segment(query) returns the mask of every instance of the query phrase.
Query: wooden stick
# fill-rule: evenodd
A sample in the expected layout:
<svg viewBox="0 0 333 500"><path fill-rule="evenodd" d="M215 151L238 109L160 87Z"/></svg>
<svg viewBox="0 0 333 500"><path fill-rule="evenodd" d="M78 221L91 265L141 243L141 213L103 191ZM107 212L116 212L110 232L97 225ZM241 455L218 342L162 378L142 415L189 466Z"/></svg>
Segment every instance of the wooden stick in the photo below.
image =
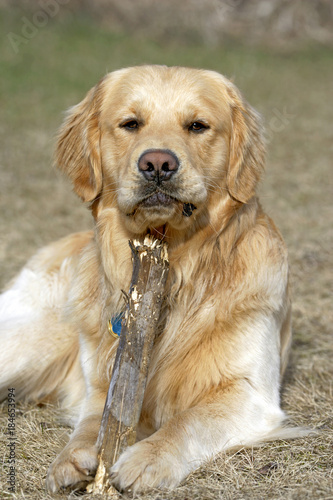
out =
<svg viewBox="0 0 333 500"><path fill-rule="evenodd" d="M132 251L133 273L117 351L97 442L97 446L99 450L99 463L94 482L88 486L87 491L94 493L106 494L111 497L118 498L118 493L111 484L109 478L109 472L111 467L127 447L133 445L136 440L136 428L140 417L147 377L150 358L157 329L163 297L164 290L169 268L166 244L148 235L142 245L139 241L129 242Z"/></svg>

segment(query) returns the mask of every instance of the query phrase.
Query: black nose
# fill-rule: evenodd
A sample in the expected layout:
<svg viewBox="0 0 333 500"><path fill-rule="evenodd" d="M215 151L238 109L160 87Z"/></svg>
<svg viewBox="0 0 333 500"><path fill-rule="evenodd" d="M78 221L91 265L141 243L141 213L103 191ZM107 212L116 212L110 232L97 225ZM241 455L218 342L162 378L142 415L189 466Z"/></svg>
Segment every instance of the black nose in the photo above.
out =
<svg viewBox="0 0 333 500"><path fill-rule="evenodd" d="M168 150L150 150L143 153L140 158L138 164L139 170L147 180L157 182L169 180L177 171L179 167L179 161L175 154Z"/></svg>

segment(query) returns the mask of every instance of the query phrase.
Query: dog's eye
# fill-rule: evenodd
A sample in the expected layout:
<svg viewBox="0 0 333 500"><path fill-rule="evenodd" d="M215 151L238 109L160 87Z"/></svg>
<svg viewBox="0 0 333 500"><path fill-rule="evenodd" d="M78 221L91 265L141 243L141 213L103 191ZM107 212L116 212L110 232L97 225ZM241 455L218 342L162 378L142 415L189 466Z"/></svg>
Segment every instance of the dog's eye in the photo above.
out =
<svg viewBox="0 0 333 500"><path fill-rule="evenodd" d="M197 133L200 133L204 131L210 127L204 123L197 121L195 122L193 122L188 128L189 131Z"/></svg>
<svg viewBox="0 0 333 500"><path fill-rule="evenodd" d="M120 127L129 130L135 130L139 128L139 122L136 120L129 120L120 124Z"/></svg>

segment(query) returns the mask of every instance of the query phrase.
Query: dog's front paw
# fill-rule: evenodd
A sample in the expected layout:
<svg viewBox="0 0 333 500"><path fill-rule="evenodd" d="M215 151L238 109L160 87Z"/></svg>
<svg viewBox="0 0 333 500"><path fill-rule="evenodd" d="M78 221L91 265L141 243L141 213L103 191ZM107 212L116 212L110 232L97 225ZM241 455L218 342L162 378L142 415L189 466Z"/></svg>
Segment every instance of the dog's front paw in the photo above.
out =
<svg viewBox="0 0 333 500"><path fill-rule="evenodd" d="M111 469L111 479L114 485L121 491L130 490L135 493L144 491L150 488L158 488L171 489L175 487L184 479L188 472L185 464L177 456L175 450L170 448L164 443L158 440L151 440L148 438L128 448L120 457L116 463Z"/></svg>
<svg viewBox="0 0 333 500"><path fill-rule="evenodd" d="M97 454L97 450L95 446L90 446L86 448L75 447L65 448L51 465L48 472L46 480L46 488L52 493L56 493L60 488L73 487L81 487L93 479L98 465Z"/></svg>

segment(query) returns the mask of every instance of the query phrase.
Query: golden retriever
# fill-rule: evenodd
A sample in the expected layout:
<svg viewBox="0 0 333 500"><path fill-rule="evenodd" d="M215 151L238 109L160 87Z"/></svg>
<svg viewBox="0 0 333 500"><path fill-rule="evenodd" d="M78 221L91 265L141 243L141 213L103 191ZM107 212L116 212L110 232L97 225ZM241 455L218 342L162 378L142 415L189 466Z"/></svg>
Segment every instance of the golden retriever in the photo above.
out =
<svg viewBox="0 0 333 500"><path fill-rule="evenodd" d="M256 187L264 168L264 146L260 118L229 80L216 72L177 67L144 66L119 70L106 75L68 115L60 131L57 148L57 165L70 179L76 192L90 207L94 221L94 231L73 234L42 249L32 258L0 298L1 320L1 396L5 398L8 387L14 387L18 397L38 401L59 401L74 429L69 442L50 467L47 477L47 488L52 492L93 478L97 463L96 441L118 341L108 332L108 321L121 313L124 307L122 290L128 290L132 271L129 239L142 237L148 232L168 241L170 269L163 306L163 324L155 341L139 426L137 443L124 452L112 469L112 481L121 490L141 491L151 487L174 488L192 471L217 454L233 447L250 445L272 437L285 436L281 424L285 417L279 402L280 380L286 365L291 332L287 253L285 245L275 225L263 211L256 196Z"/></svg>

